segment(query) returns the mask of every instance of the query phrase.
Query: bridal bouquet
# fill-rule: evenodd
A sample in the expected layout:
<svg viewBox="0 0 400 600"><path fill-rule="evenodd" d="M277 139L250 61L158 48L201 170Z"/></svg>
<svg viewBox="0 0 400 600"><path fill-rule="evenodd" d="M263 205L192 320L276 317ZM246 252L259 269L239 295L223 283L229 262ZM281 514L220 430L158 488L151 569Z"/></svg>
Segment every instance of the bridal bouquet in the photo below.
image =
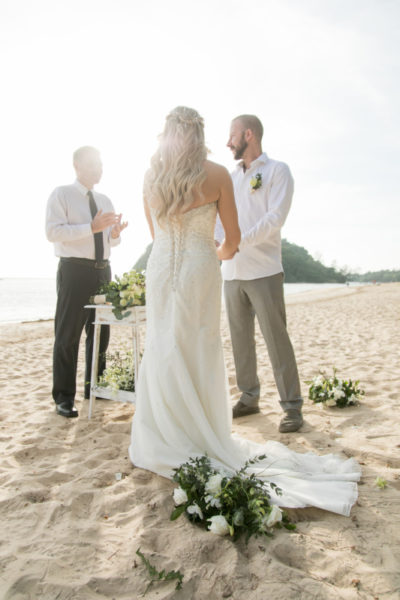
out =
<svg viewBox="0 0 400 600"><path fill-rule="evenodd" d="M176 520L183 512L193 522L201 524L213 533L221 536L229 535L235 540L245 533L246 541L253 535L262 535L271 536L273 527L284 527L292 530L296 526L290 523L286 514L278 507L270 504L270 496L268 492L268 487L273 490L276 494L281 495L281 491L274 483L267 483L245 472L250 465L266 458L265 454L247 461L243 467L231 476L212 467L210 460L207 456L192 458L174 471L173 480L180 485L174 491L173 497L176 507L171 514L171 520Z"/></svg>
<svg viewBox="0 0 400 600"><path fill-rule="evenodd" d="M358 405L360 397L366 393L359 388L359 381L345 380L339 379L336 375L336 369L333 367L333 377L327 377L324 371L310 381L305 381L309 386L309 398L315 403L322 403L326 406L330 407L335 406L342 408L349 405Z"/></svg>
<svg viewBox="0 0 400 600"><path fill-rule="evenodd" d="M99 295L104 295L106 302L110 302L114 307L112 311L118 320L120 320L130 315L130 311L126 311L129 307L145 305L145 297L146 293L145 286L145 273L132 270L123 274L122 277L115 276L115 280L101 285L97 293Z"/></svg>

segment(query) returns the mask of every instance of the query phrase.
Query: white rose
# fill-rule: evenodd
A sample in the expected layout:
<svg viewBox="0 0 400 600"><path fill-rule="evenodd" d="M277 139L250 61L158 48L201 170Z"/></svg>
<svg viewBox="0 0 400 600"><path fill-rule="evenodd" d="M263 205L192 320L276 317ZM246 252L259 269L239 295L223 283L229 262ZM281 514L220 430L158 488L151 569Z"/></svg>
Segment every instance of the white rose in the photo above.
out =
<svg viewBox="0 0 400 600"><path fill-rule="evenodd" d="M336 400L334 398L330 398L325 402L326 406L331 407L336 405Z"/></svg>
<svg viewBox="0 0 400 600"><path fill-rule="evenodd" d="M189 514L197 514L201 520L202 518L203 520L203 514L200 508L197 504L195 504L188 506L187 509L186 509Z"/></svg>
<svg viewBox="0 0 400 600"><path fill-rule="evenodd" d="M180 487L174 489L173 496L174 501L176 506L186 503L188 501L188 497L186 491Z"/></svg>
<svg viewBox="0 0 400 600"><path fill-rule="evenodd" d="M206 503L212 507L221 508L221 503L219 499L214 497L213 495L207 495L205 498Z"/></svg>
<svg viewBox="0 0 400 600"><path fill-rule="evenodd" d="M229 534L230 532L229 524L228 523L223 515L218 515L211 517L207 520L211 522L208 530L217 535L224 536Z"/></svg>
<svg viewBox="0 0 400 600"><path fill-rule="evenodd" d="M222 475L218 473L218 474L211 476L207 482L205 486L205 490L211 494L215 495L219 493L221 490Z"/></svg>
<svg viewBox="0 0 400 600"><path fill-rule="evenodd" d="M134 294L141 295L142 293L142 289L140 285L134 284L131 289L131 290Z"/></svg>
<svg viewBox="0 0 400 600"><path fill-rule="evenodd" d="M345 396L345 392L339 387L337 387L333 389L333 393L335 400L339 399Z"/></svg>
<svg viewBox="0 0 400 600"><path fill-rule="evenodd" d="M274 505L273 504L271 511L268 516L265 522L266 527L271 527L277 523L278 522L282 520L282 512L278 506Z"/></svg>
<svg viewBox="0 0 400 600"><path fill-rule="evenodd" d="M323 383L323 378L320 376L316 376L313 381L314 385L317 386L321 386Z"/></svg>

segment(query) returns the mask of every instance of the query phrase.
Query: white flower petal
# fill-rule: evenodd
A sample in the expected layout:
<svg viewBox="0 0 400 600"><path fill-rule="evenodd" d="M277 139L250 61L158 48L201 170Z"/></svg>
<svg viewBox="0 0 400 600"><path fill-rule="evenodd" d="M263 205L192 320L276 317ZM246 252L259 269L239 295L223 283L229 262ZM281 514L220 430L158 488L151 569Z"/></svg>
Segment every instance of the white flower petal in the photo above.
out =
<svg viewBox="0 0 400 600"><path fill-rule="evenodd" d="M224 516L222 515L216 515L207 519L211 523L208 530L217 535L224 536L230 533L229 525Z"/></svg>

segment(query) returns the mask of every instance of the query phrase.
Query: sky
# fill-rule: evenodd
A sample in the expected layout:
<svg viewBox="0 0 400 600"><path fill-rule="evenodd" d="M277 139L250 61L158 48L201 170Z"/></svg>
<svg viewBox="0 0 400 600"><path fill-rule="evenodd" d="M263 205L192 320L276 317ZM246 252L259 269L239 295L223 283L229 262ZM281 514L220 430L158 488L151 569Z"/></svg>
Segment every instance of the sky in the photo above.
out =
<svg viewBox="0 0 400 600"><path fill-rule="evenodd" d="M97 189L110 197L116 209L129 223L120 246L112 251L113 274L120 274L130 269L151 241L142 209L142 181L168 112L177 105L192 106L204 117L207 146L211 151L210 158L232 170L236 165L226 145L231 118L244 113L256 114L264 124L263 149L270 157L288 163L295 180L295 195L281 236L306 249L325 264L360 272L384 269L400 269L400 35L400 0L123 0L0 0L0 71L2 92L0 96L0 146L3 225L0 240L0 277L55 277L57 260L44 232L46 202L54 187L73 182L72 151L83 145L94 145L101 151L104 173Z"/></svg>

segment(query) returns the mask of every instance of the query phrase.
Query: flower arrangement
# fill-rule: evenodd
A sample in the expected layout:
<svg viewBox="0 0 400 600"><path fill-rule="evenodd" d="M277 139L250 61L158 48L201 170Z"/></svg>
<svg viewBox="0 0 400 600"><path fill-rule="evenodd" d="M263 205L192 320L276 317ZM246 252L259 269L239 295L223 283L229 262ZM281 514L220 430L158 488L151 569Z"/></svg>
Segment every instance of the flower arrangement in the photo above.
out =
<svg viewBox="0 0 400 600"><path fill-rule="evenodd" d="M258 189L262 186L262 175L261 173L257 173L255 176L250 179L250 184L252 192L253 192Z"/></svg>
<svg viewBox="0 0 400 600"><path fill-rule="evenodd" d="M105 300L113 305L113 312L117 319L120 320L130 315L132 311L127 311L128 308L134 306L141 306L145 305L145 273L132 270L123 274L122 277L115 276L115 280L101 285L97 293L100 295L105 295Z"/></svg>
<svg viewBox="0 0 400 600"><path fill-rule="evenodd" d="M106 354L106 359L112 363L103 371L97 382L98 386L111 388L113 391L122 390L131 392L135 391L135 379L133 359L133 351L129 351L124 354L117 352L114 354Z"/></svg>
<svg viewBox="0 0 400 600"><path fill-rule="evenodd" d="M349 405L357 405L361 396L366 393L359 388L359 380L354 382L350 379L346 380L339 379L336 375L337 370L333 367L333 377L327 377L324 371L310 381L305 381L309 386L309 398L315 403L324 403L322 404L329 407L336 406L342 408Z"/></svg>
<svg viewBox="0 0 400 600"><path fill-rule="evenodd" d="M268 491L268 487L274 491L277 495L281 495L281 491L274 483L267 483L257 478L254 474L249 475L245 472L250 465L267 458L263 455L247 461L243 467L230 476L224 472L212 467L210 459L206 456L192 458L174 470L173 480L180 485L174 491L173 496L176 507L171 514L171 520L176 520L183 512L193 522L201 524L213 533L222 536L229 535L235 540L245 533L246 541L253 535L258 536L262 535L271 536L273 527L284 527L288 529L295 529L295 525L290 523L286 514L278 507L270 504L270 495Z"/></svg>

